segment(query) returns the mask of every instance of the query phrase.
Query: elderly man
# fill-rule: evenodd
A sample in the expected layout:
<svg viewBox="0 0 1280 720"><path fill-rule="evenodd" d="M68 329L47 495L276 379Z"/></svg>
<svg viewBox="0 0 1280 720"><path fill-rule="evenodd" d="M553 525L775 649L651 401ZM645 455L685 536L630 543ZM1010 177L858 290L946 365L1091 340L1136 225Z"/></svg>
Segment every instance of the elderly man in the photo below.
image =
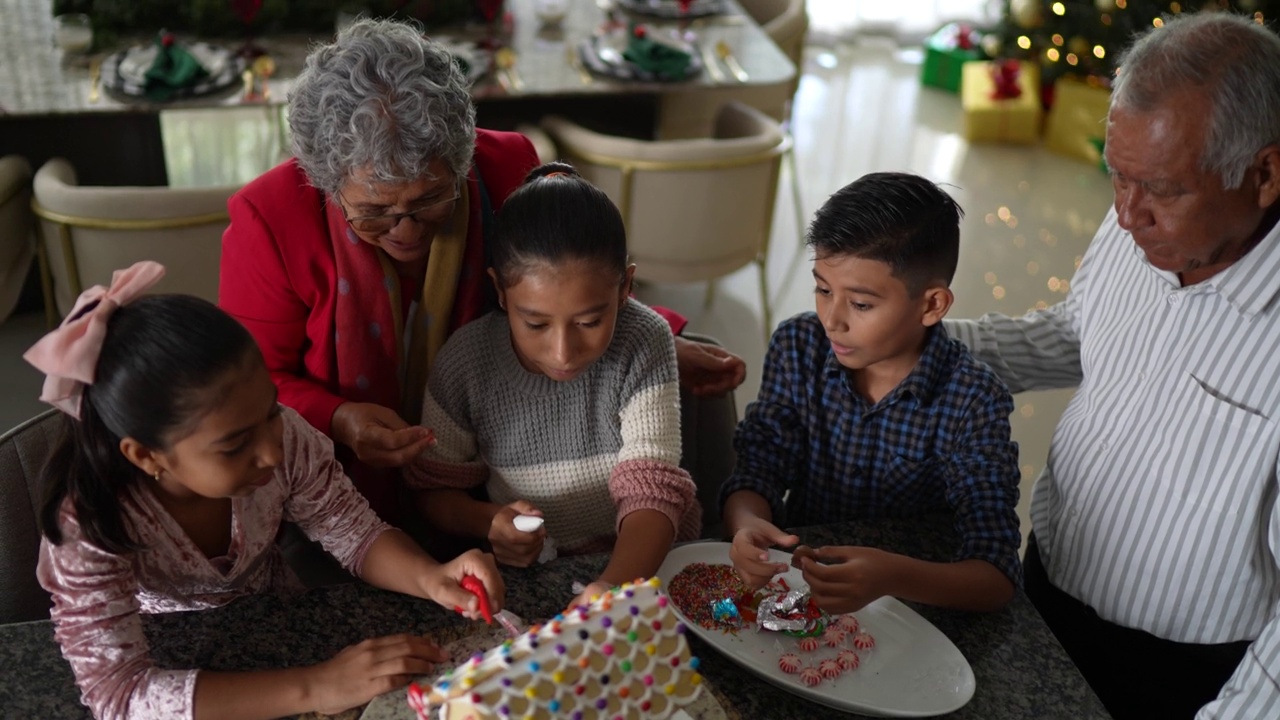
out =
<svg viewBox="0 0 1280 720"><path fill-rule="evenodd" d="M1280 522L1276 476L1280 449L1280 49L1280 38L1248 19L1219 13L1178 16L1140 37L1121 60L1107 124L1106 158L1111 168L1116 201L1080 265L1066 302L1016 319L996 315L947 325L1017 391L1079 386L1055 433L1045 470L1035 486L1031 510L1033 529L1025 566L1027 592L1115 718L1280 718Z"/></svg>

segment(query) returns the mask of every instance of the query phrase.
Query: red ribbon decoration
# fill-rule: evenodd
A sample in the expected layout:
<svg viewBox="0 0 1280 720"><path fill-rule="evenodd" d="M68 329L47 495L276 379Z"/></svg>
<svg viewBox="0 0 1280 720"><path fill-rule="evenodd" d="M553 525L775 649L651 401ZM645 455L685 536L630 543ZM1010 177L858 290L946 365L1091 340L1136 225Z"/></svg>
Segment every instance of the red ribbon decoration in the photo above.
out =
<svg viewBox="0 0 1280 720"><path fill-rule="evenodd" d="M1019 84L1019 79L1021 70L1019 62L1013 59L1005 59L992 62L991 74L994 87L991 95L991 99L1002 100L1016 99L1021 96L1022 90Z"/></svg>

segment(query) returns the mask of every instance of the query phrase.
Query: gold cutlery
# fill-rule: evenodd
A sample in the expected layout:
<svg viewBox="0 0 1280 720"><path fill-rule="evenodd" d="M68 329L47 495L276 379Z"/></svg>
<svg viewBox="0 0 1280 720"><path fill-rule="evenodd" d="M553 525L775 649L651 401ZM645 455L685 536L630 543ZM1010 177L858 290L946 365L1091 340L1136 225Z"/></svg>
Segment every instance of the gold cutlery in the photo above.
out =
<svg viewBox="0 0 1280 720"><path fill-rule="evenodd" d="M579 56L577 47L575 43L566 42L566 59L569 65L578 72L582 85L588 85L592 83L593 79L589 72L585 69Z"/></svg>
<svg viewBox="0 0 1280 720"><path fill-rule="evenodd" d="M522 92L525 86L516 68L517 55L511 48L505 47L497 50L495 54L494 60L499 72L499 81L508 92L514 91Z"/></svg>
<svg viewBox="0 0 1280 720"><path fill-rule="evenodd" d="M725 65L738 81L744 83L749 81L749 76L733 54L731 48L725 41L721 40L716 43L716 53Z"/></svg>
<svg viewBox="0 0 1280 720"><path fill-rule="evenodd" d="M100 97L101 57L96 57L91 60L89 68L90 82L91 83L88 98L88 103L97 103Z"/></svg>
<svg viewBox="0 0 1280 720"><path fill-rule="evenodd" d="M701 53L705 67L712 81L718 83L722 83L727 79L720 66L716 56L712 51L711 47L707 45L703 45L701 49Z"/></svg>

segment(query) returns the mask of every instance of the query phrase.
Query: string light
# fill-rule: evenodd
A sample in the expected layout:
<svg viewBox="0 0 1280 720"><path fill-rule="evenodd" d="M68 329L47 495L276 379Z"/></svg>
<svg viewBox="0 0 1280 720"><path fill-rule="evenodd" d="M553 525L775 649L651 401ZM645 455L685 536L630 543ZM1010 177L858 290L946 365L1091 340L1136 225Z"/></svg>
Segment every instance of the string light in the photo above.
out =
<svg viewBox="0 0 1280 720"><path fill-rule="evenodd" d="M1170 5L1170 9L1172 13L1177 14L1181 12L1182 8L1178 2L1172 2Z"/></svg>
<svg viewBox="0 0 1280 720"><path fill-rule="evenodd" d="M1163 27L1163 22L1162 18L1158 17L1153 19L1152 23L1155 28L1159 28Z"/></svg>
<svg viewBox="0 0 1280 720"><path fill-rule="evenodd" d="M1112 23L1112 19L1110 13L1103 13L1100 17L1101 22L1105 26L1110 26Z"/></svg>
<svg viewBox="0 0 1280 720"><path fill-rule="evenodd" d="M1064 39L1062 35L1056 33L1051 36L1051 40L1054 45L1061 47L1064 43Z"/></svg>
<svg viewBox="0 0 1280 720"><path fill-rule="evenodd" d="M1093 53L1096 58L1101 59L1105 58L1105 49L1100 45L1096 45L1093 49Z"/></svg>
<svg viewBox="0 0 1280 720"><path fill-rule="evenodd" d="M1116 0L1116 4L1117 8L1122 9L1126 9L1127 5L1127 0Z"/></svg>
<svg viewBox="0 0 1280 720"><path fill-rule="evenodd" d="M1005 288L1001 286L995 286L992 291L993 297L998 300L1003 299L1006 293Z"/></svg>
<svg viewBox="0 0 1280 720"><path fill-rule="evenodd" d="M1052 11L1055 15L1061 16L1065 15L1065 5L1061 2L1055 2L1052 6Z"/></svg>
<svg viewBox="0 0 1280 720"><path fill-rule="evenodd" d="M1046 57L1052 62L1057 62L1060 58L1060 54L1056 48L1049 48L1046 52Z"/></svg>
<svg viewBox="0 0 1280 720"><path fill-rule="evenodd" d="M1031 45L1031 42L1028 36L1023 35L1018 37L1016 42L1019 47L1024 50L1030 49Z"/></svg>
<svg viewBox="0 0 1280 720"><path fill-rule="evenodd" d="M1066 60L1069 65L1074 66L1078 64L1078 60L1077 56L1073 53L1067 53Z"/></svg>

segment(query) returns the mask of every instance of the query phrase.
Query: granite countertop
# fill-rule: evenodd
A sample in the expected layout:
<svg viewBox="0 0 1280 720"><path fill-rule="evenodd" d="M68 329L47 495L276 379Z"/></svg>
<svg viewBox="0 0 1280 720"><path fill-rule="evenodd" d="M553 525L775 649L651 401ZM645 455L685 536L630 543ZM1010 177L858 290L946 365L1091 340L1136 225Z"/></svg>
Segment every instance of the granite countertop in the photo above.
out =
<svg viewBox="0 0 1280 720"><path fill-rule="evenodd" d="M429 602L354 583L312 590L292 600L267 595L244 599L216 610L143 616L156 664L166 667L195 667L217 670L250 670L319 663L364 638L403 632L430 634L443 644L474 630L475 626ZM1019 592L1010 606L996 613L976 614L911 605L938 628L964 653L976 676L976 693L966 706L947 717L995 720L1031 718L1084 720L1109 716L1023 593ZM82 704L69 667L59 653L49 621L0 626L0 705L5 716L35 718L90 718ZM694 652L703 659L702 672L730 718L781 720L831 716L837 713L760 681L694 637ZM947 560L954 543L949 517L928 519L867 521L796 530L805 544L861 544L903 552L926 559ZM534 569L505 569L508 608L530 621L553 616L572 598L571 582L590 578L604 568L606 555L564 558Z"/></svg>

